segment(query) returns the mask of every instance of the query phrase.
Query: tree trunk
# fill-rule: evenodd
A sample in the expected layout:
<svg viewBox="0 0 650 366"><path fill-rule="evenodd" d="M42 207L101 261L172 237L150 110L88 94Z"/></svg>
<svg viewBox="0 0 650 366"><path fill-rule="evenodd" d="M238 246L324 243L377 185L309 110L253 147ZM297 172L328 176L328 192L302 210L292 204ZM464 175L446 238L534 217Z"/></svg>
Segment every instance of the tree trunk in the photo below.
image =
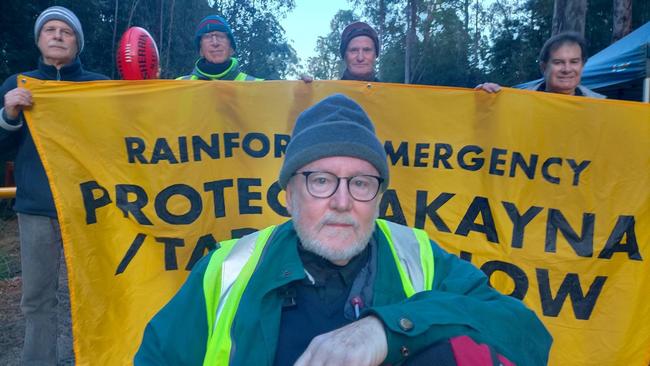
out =
<svg viewBox="0 0 650 366"><path fill-rule="evenodd" d="M382 45L385 44L386 38L386 2L385 0L381 0L379 1L378 10L378 23L380 24L377 24L379 33L378 37Z"/></svg>
<svg viewBox="0 0 650 366"><path fill-rule="evenodd" d="M427 15L423 22L421 27L423 35L422 47L420 49L419 55L416 62L411 61L411 65L416 65L411 68L411 82L418 83L420 80L423 74L421 70L424 66L425 55L428 51L431 45L431 39L433 35L433 25L436 13L437 13L442 1L438 0L439 1L432 1L425 6L425 14ZM414 75L418 75L417 79ZM417 23L413 26L416 27ZM416 18L418 15L416 12ZM414 42L415 45L418 42Z"/></svg>
<svg viewBox="0 0 650 366"><path fill-rule="evenodd" d="M159 23L159 32L158 30L159 39L157 44L159 54L159 58L162 54L162 48L164 40L164 29L163 25L164 15L164 0L160 0L160 4ZM160 58L159 61L160 63Z"/></svg>
<svg viewBox="0 0 650 366"><path fill-rule="evenodd" d="M613 0L613 24L612 39L611 44L617 41L625 36L630 33L631 29L632 13L632 0Z"/></svg>
<svg viewBox="0 0 650 366"><path fill-rule="evenodd" d="M112 48L113 52L117 52L116 44L117 26L118 22L118 18L119 0L115 0L115 7L114 20L113 31ZM111 79L115 79L115 73L116 65L115 65L117 53L113 53L112 61L111 66Z"/></svg>
<svg viewBox="0 0 650 366"><path fill-rule="evenodd" d="M409 0L407 7L407 22L406 45L405 49L404 70L404 83L409 84L412 78L411 71L411 66L413 55L415 42L417 19L417 13L416 4L415 0Z"/></svg>
<svg viewBox="0 0 650 366"><path fill-rule="evenodd" d="M552 35L567 31L574 31L584 36L587 5L587 0L555 0L554 7L554 12L552 24Z"/></svg>
<svg viewBox="0 0 650 366"><path fill-rule="evenodd" d="M171 51L172 29L173 22L174 16L174 12L175 0L171 0L170 11L169 20L168 31L167 44L166 51L167 51L164 71L168 70L169 64L169 60Z"/></svg>
<svg viewBox="0 0 650 366"><path fill-rule="evenodd" d="M131 27L133 16L138 4L139 0L133 0L132 6L130 12L130 13L127 24L127 29Z"/></svg>

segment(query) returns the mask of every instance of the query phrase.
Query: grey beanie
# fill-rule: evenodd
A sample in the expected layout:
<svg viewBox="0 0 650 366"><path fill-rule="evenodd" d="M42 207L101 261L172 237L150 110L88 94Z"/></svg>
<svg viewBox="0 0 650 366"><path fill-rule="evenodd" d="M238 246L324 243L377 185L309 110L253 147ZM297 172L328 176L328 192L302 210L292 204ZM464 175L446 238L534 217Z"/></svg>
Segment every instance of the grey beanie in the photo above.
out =
<svg viewBox="0 0 650 366"><path fill-rule="evenodd" d="M43 11L36 20L34 27L34 35L37 44L38 42L41 29L48 21L55 20L61 21L67 23L74 31L76 35L77 49L77 55L81 53L84 47L84 36L82 27L80 22L76 15L73 12L66 8L61 6L52 6Z"/></svg>
<svg viewBox="0 0 650 366"><path fill-rule="evenodd" d="M291 139L287 147L284 161L279 176L279 185L285 189L292 174L305 165L317 160L328 157L337 156L355 157L367 161L375 167L384 181L381 186L383 192L389 184L389 172L385 150L376 135L374 126L364 110L353 100L341 94L335 94L324 99L302 113L297 119L293 130Z"/></svg>

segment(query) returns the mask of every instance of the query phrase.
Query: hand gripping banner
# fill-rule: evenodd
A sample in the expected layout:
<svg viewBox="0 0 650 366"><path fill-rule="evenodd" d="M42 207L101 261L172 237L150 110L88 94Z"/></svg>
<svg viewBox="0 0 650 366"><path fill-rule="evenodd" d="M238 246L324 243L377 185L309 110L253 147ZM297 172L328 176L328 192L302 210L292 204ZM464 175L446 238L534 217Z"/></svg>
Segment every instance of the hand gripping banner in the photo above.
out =
<svg viewBox="0 0 650 366"><path fill-rule="evenodd" d="M584 98L506 89L495 95L464 89L353 82L266 82L260 83L169 81L66 83L25 79L23 84L33 92L34 107L25 114L49 178L60 220L70 283L76 364L130 364L147 322L176 291L198 259L220 241L287 220L284 197L276 182L283 156L296 115L325 96L342 92L360 103L375 123L391 164L391 184L380 205L380 214L387 219L424 229L445 248L483 270L497 290L520 299L537 312L554 337L550 365L647 365L650 361L650 194L650 105L638 103Z"/></svg>

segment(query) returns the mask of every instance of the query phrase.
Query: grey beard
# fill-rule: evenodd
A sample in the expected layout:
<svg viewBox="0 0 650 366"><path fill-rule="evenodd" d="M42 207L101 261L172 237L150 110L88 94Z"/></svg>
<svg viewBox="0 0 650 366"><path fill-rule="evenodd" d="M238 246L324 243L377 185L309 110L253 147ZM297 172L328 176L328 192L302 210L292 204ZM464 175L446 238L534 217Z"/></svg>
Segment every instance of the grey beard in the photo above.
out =
<svg viewBox="0 0 650 366"><path fill-rule="evenodd" d="M300 238L302 245L306 250L318 255L331 262L347 262L363 251L367 246L372 235L372 230L370 230L366 233L363 233L362 237L345 248L340 249L327 246L317 239L310 236L310 234L304 231L298 226L294 224L298 237ZM372 225L371 228L375 228Z"/></svg>
<svg viewBox="0 0 650 366"><path fill-rule="evenodd" d="M308 251L320 256L331 262L347 262L363 251L367 246L374 230L374 225L370 225L368 231L361 234L360 238L344 248L332 248L326 245L319 240L311 233L304 229L299 225L300 219L300 206L294 202L292 216L294 223L294 227L303 247ZM329 214L322 219L320 224L334 218L348 222L348 223L358 225L353 219L346 215L342 216L333 214ZM372 221L374 222L377 218L379 213L377 207Z"/></svg>

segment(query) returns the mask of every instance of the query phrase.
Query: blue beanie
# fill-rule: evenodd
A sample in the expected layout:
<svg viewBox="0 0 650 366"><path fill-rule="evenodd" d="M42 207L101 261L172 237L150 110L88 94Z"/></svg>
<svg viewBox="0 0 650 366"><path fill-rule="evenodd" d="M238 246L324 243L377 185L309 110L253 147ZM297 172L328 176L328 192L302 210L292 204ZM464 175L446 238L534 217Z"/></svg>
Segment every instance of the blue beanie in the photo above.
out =
<svg viewBox="0 0 650 366"><path fill-rule="evenodd" d="M202 35L211 32L218 31L226 33L230 41L232 49L236 51L236 43L231 28L225 19L217 15L209 15L202 19L197 27L195 35L195 43L198 51L200 48L200 44Z"/></svg>
<svg viewBox="0 0 650 366"><path fill-rule="evenodd" d="M61 6L52 6L43 11L36 20L34 27L34 34L36 43L38 44L41 29L48 21L55 20L64 22L72 28L76 35L77 51L77 55L81 53L84 47L84 33L80 22L76 15L73 12L66 8Z"/></svg>
<svg viewBox="0 0 650 366"><path fill-rule="evenodd" d="M287 147L284 161L279 176L279 185L285 189L292 174L305 165L317 160L328 157L337 156L355 157L367 161L375 167L383 179L382 190L385 190L389 182L389 172L386 153L383 146L376 135L374 126L364 110L353 100L341 94L335 94L324 99L302 113L297 119L293 130L291 139Z"/></svg>

